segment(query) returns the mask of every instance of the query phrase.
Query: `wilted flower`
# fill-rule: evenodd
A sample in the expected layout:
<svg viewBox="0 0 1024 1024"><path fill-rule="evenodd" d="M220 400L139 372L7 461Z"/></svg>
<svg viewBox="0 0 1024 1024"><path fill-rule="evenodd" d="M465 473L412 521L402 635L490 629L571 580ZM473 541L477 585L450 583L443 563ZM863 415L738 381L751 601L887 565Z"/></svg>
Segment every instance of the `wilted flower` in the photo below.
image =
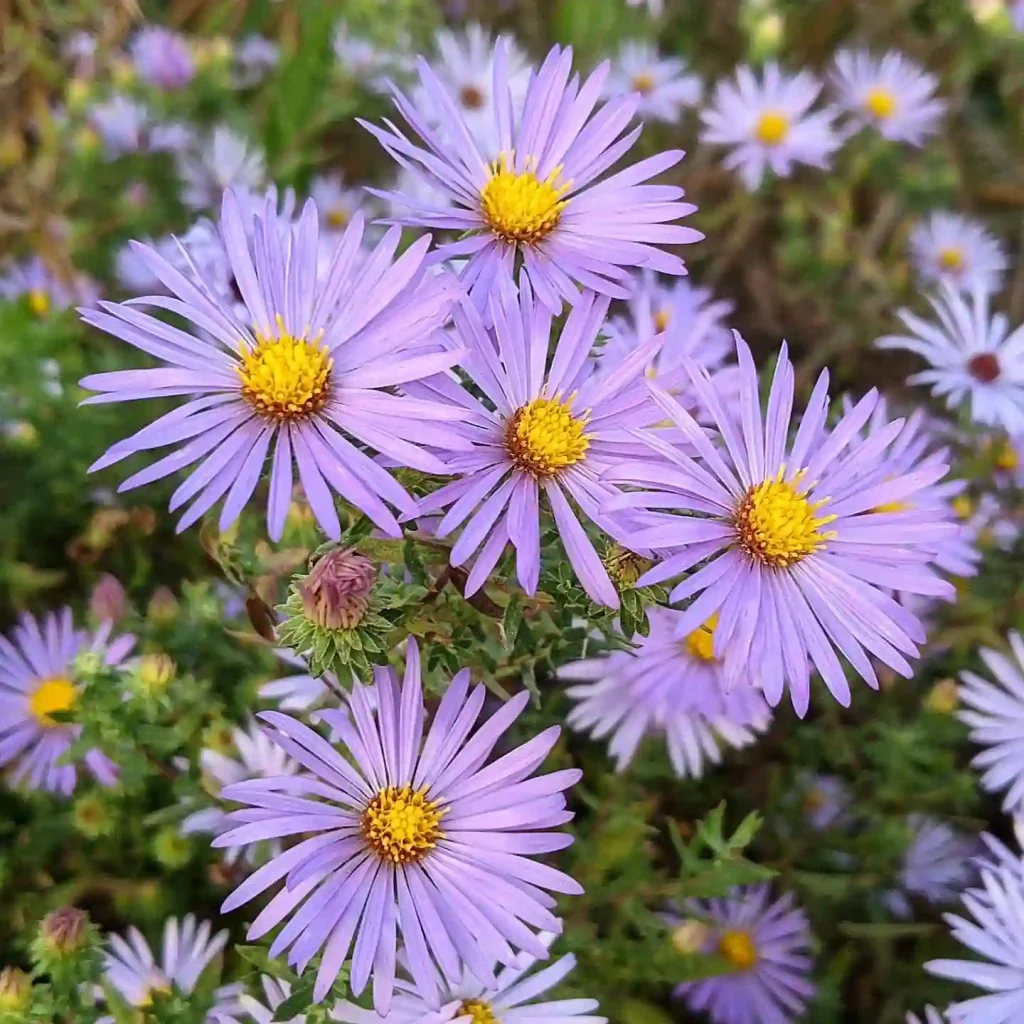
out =
<svg viewBox="0 0 1024 1024"><path fill-rule="evenodd" d="M910 250L919 274L925 283L937 285L944 283L963 292L983 291L992 292L998 291L1008 265L1006 253L1001 243L981 223L957 214L939 211L918 223L910 234Z"/></svg>
<svg viewBox="0 0 1024 1024"><path fill-rule="evenodd" d="M681 59L673 57L661 57L656 46L648 42L630 40L622 44L611 66L611 70L603 91L605 96L612 98L635 92L641 98L636 113L642 119L658 120L674 123L681 117L683 109L698 104L702 94L702 84L699 76L688 73L686 63Z"/></svg>
<svg viewBox="0 0 1024 1024"><path fill-rule="evenodd" d="M195 65L189 43L183 36L162 26L153 26L141 29L133 39L130 50L137 74L144 81L162 90L177 90L187 85L195 75Z"/></svg>

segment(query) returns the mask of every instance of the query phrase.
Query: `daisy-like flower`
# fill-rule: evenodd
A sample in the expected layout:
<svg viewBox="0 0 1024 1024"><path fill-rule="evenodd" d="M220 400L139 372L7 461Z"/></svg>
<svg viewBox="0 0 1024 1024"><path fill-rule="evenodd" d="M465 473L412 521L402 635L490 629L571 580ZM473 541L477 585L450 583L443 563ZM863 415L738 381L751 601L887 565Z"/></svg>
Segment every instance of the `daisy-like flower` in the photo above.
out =
<svg viewBox="0 0 1024 1024"><path fill-rule="evenodd" d="M438 978L439 1006L427 1000L414 981L398 977L396 981L397 992L388 1016L381 1017L348 1001L338 1002L331 1015L345 1024L422 1024L448 1024L456 1019L471 1021L475 1024L533 1024L539 1020L547 1024L605 1024L606 1018L592 1014L599 1007L596 1000L583 998L536 1002L537 997L561 982L575 968L576 958L571 954L565 955L539 972L531 973L537 959L521 953L514 966L506 966L497 972L494 986L484 986L466 969L459 982L452 985ZM557 936L548 931L537 937L547 947ZM402 965L408 974L408 956L400 954Z"/></svg>
<svg viewBox="0 0 1024 1024"><path fill-rule="evenodd" d="M233 51L233 84L238 88L248 88L261 83L278 64L280 55L278 44L257 34L250 34L241 40Z"/></svg>
<svg viewBox="0 0 1024 1024"><path fill-rule="evenodd" d="M189 42L181 35L160 25L141 29L133 39L130 49L131 56L137 73L142 80L162 90L178 90L189 84L195 75L195 64Z"/></svg>
<svg viewBox="0 0 1024 1024"><path fill-rule="evenodd" d="M336 26L332 40L334 54L344 74L361 85L377 92L388 91L390 76L407 76L414 70L414 59L404 51L405 40L400 40L394 49L385 49L363 37L353 35L345 23L341 22Z"/></svg>
<svg viewBox="0 0 1024 1024"><path fill-rule="evenodd" d="M454 99L427 62L419 60L420 81L434 111L444 112L437 131L428 126L429 115L396 91L395 105L423 144L419 146L389 122L384 129L361 121L395 159L433 185L442 203L410 203L401 223L460 231L467 236L437 248L436 259L469 257L461 277L482 309L498 280L510 281L519 256L538 296L552 312L559 312L563 300L578 301L579 285L620 299L629 297L632 270L638 266L677 276L686 273L682 260L656 247L698 241L701 233L672 223L696 209L680 201L684 191L676 187L643 184L681 161L682 151L660 153L602 179L605 172L628 153L641 129L626 130L640 101L636 94L611 101L593 114L609 70L605 63L581 83L572 73L572 51L556 46L530 81L520 116L514 109L504 40L499 40L495 54L491 117L496 130L497 144L488 151L476 141ZM381 193L383 197L400 203L402 195Z"/></svg>
<svg viewBox="0 0 1024 1024"><path fill-rule="evenodd" d="M959 699L966 708L956 715L970 727L972 741L985 749L973 759L972 766L983 770L981 786L989 792L1005 792L1003 807L1010 814L1024 813L1024 640L1018 632L1011 632L1008 637L1013 659L1000 652L984 648L979 652L984 663L994 677L994 682L970 671L964 671L960 677Z"/></svg>
<svg viewBox="0 0 1024 1024"><path fill-rule="evenodd" d="M921 814L911 814L906 821L912 833L912 839L904 853L899 876L900 888L886 893L883 898L886 905L893 914L905 918L912 916L912 909L909 897L916 896L934 904L950 902L976 877L977 870L973 860L982 850L977 838L959 833L947 824Z"/></svg>
<svg viewBox="0 0 1024 1024"><path fill-rule="evenodd" d="M618 539L625 539L619 527L599 511L600 504L615 493L597 478L622 456L621 443L632 441L625 428L650 421L647 395L640 382L658 342L636 350L610 374L595 374L588 358L608 307L608 298L585 292L571 311L549 362L552 313L535 300L529 279L523 276L518 295L507 293L491 303L492 328L486 329L474 305L466 299L454 312L454 339L468 351L462 368L485 396L482 402L449 376L439 376L409 387L411 395L447 400L466 422L457 428L471 441L471 451L454 452L447 462L456 479L419 502L419 514L426 516L448 508L436 531L440 539L463 527L451 551L452 565L462 565L475 557L464 592L469 596L484 585L510 541L516 552L516 572L520 585L531 595L537 590L540 568L540 514L542 495L552 514L570 563L591 599L615 608L619 595L570 504L570 497L587 517Z"/></svg>
<svg viewBox="0 0 1024 1024"><path fill-rule="evenodd" d="M276 701L279 708L284 711L296 711L307 712L321 704L327 698L331 691L350 690L352 685L342 686L333 673L329 672L323 677L315 677L310 674L305 660L286 649L276 649L274 653L287 664L300 670L298 673L273 679L262 685L258 691L261 698Z"/></svg>
<svg viewBox="0 0 1024 1024"><path fill-rule="evenodd" d="M566 664L558 670L559 678L581 683L568 688L567 695L577 702L567 717L567 725L579 731L590 732L595 739L610 737L609 752L619 773L627 767L646 734L663 735L676 776L700 778L707 762L719 763L723 745L737 749L751 745L770 722L770 711L761 692L749 684L727 687L721 666L713 651L714 624L704 624L680 641L675 635L674 624L680 613L665 608L649 609L650 633L647 638L638 637L636 650L615 652Z"/></svg>
<svg viewBox="0 0 1024 1024"><path fill-rule="evenodd" d="M225 190L230 189L240 192L258 191L263 185L266 171L264 154L249 139L224 125L220 125L208 136L196 142L195 147L178 155L178 172L183 182L182 203L196 210L207 210L216 206Z"/></svg>
<svg viewBox="0 0 1024 1024"><path fill-rule="evenodd" d="M915 226L910 236L910 250L919 275L925 283L933 285L945 283L958 290L968 292L977 291L994 292L999 290L1008 265L1007 255L1002 245L982 223L957 214L939 211L935 213Z"/></svg>
<svg viewBox="0 0 1024 1024"><path fill-rule="evenodd" d="M946 103L935 96L939 80L900 53L890 51L878 59L866 50L847 50L838 52L830 78L837 100L859 125L875 127L883 137L892 141L904 141L920 147L926 137L934 133L946 109Z"/></svg>
<svg viewBox="0 0 1024 1024"><path fill-rule="evenodd" d="M946 1019L937 1009L932 1006L926 1006L924 1010L924 1015L922 1019L915 1014L909 1011L906 1016L906 1024L946 1024Z"/></svg>
<svg viewBox="0 0 1024 1024"><path fill-rule="evenodd" d="M430 237L421 238L394 261L400 231L393 229L368 256L361 249L363 222L358 215L342 237L326 282L315 282L319 214L310 200L294 225L279 216L269 194L262 209L246 220L234 194L225 193L220 230L229 261L245 305L245 318L238 318L228 304L175 269L155 251L140 245L136 250L175 299L152 296L126 303L102 303L100 310L83 312L83 320L162 360L163 367L90 375L81 386L101 393L86 403L186 395L188 402L110 449L91 469L106 468L137 452L173 445L175 450L121 484L122 491L159 479L182 468L200 463L171 498L171 510L193 501L177 526L182 531L224 497L220 525L226 530L252 496L269 455L271 463L267 518L271 538L280 539L291 499L294 463L310 506L327 535L337 540L341 531L333 491L364 512L389 536L401 536L400 526L385 502L413 514L416 504L385 469L351 441L350 437L405 465L430 473L446 473L445 465L419 445L429 444L450 450L471 447L452 428L436 421L453 416L451 408L393 395L385 389L452 366L461 354L437 349L430 339L446 320L458 289L454 277L429 273L424 264ZM204 331L199 338L138 309L140 305L172 310Z"/></svg>
<svg viewBox="0 0 1024 1024"><path fill-rule="evenodd" d="M347 757L299 721L275 711L261 714L275 740L315 777L250 780L224 789L224 796L249 806L232 815L238 826L214 841L214 846L233 846L287 836L307 836L247 879L224 903L225 912L244 904L283 878L287 882L252 923L249 938L261 936L288 918L271 947L271 957L290 947L288 959L301 972L322 949L313 999L322 1001L351 952L350 988L359 996L372 974L374 1008L382 1017L390 1011L395 980L396 944L400 933L418 990L431 1006L439 999L437 968L450 986L460 982L464 965L484 986L496 986L493 963L514 964L516 948L543 959L548 952L532 929L560 931L547 890L577 895L581 888L568 876L531 858L569 846L571 836L550 830L572 819L562 792L581 777L575 769L529 778L556 742L560 729L554 726L486 766L489 754L529 701L527 692L519 693L470 736L485 699L482 685L470 691L468 670L454 676L425 735L418 648L410 638L403 685L391 668L375 670L376 716L366 687L357 684L350 699L351 720L339 712L330 719Z"/></svg>
<svg viewBox="0 0 1024 1024"><path fill-rule="evenodd" d="M963 894L963 906L970 918L952 914L944 915L954 937L981 960L934 960L925 964L925 969L938 976L976 986L989 994L948 1006L946 1015L951 1024L1017 1024L1024 1014L1024 881L1019 871L1006 867L991 866L982 871L982 888Z"/></svg>
<svg viewBox="0 0 1024 1024"><path fill-rule="evenodd" d="M692 1012L706 1012L713 1024L753 1024L760 1021L781 1024L798 1019L816 989L809 979L812 962L807 954L811 937L807 918L790 893L773 901L767 884L736 888L727 898L687 901L681 912L702 924L700 951L722 957L732 968L729 973L678 985L675 990ZM682 916L664 915L676 927L685 926Z"/></svg>
<svg viewBox="0 0 1024 1024"><path fill-rule="evenodd" d="M52 274L39 256L32 256L24 260L0 265L0 297L12 301L25 297L33 313L41 318L54 310L61 310L70 306L76 299L74 291Z"/></svg>
<svg viewBox="0 0 1024 1024"><path fill-rule="evenodd" d="M276 744L252 721L246 729L232 728L232 736L238 755L237 759L206 747L201 751L200 758L204 787L214 800L219 800L223 787L251 778L269 778L296 774L301 766ZM180 823L183 836L197 833L219 835L229 829L228 813L220 803L192 812ZM239 848L228 848L224 859L230 864L238 860L243 851ZM280 853L280 844L274 846L274 854Z"/></svg>
<svg viewBox="0 0 1024 1024"><path fill-rule="evenodd" d="M851 795L845 783L835 775L801 772L799 778L799 784L801 792L801 806L805 817L812 830L821 831L843 824L849 817L848 810L851 803Z"/></svg>
<svg viewBox="0 0 1024 1024"><path fill-rule="evenodd" d="M677 58L662 58L654 44L645 41L632 40L622 43L604 87L605 97L617 97L636 92L641 97L636 114L642 119L676 123L681 116L684 108L695 106L701 100L702 84L699 76L688 73L686 62Z"/></svg>
<svg viewBox="0 0 1024 1024"><path fill-rule="evenodd" d="M747 188L752 191L759 186L767 169L781 177L788 177L798 163L825 169L829 158L843 141L833 125L838 112L831 108L810 112L821 92L821 82L807 70L791 75L783 72L775 62L765 65L761 78L748 66L738 67L734 80L718 82L708 108L700 113L705 126L701 135L702 142L731 147L722 163L737 172Z"/></svg>
<svg viewBox="0 0 1024 1024"><path fill-rule="evenodd" d="M963 296L947 284L942 284L938 295L928 299L938 321L928 321L905 309L897 314L909 333L888 335L877 340L876 345L883 349L906 349L919 355L930 364L930 369L911 375L907 383L931 385L934 395L944 397L949 408L956 408L969 398L971 418L978 424L1002 428L1011 434L1024 431L1024 325L1011 332L1005 314L990 314L989 295L976 289L968 296Z"/></svg>
<svg viewBox="0 0 1024 1024"><path fill-rule="evenodd" d="M731 677L757 678L774 706L788 687L794 708L802 717L810 702L810 664L818 670L835 699L847 706L852 696L838 653L875 689L879 685L869 654L908 678L925 636L919 621L885 593L891 589L941 597L954 591L929 568L934 546L959 528L937 516L932 506L914 507L914 496L941 478L947 469L941 462L911 473L876 474L904 425L899 419L867 440L858 437L879 399L872 391L828 431L828 373L821 373L794 437L790 439L795 375L784 344L777 362L763 419L757 371L747 345L736 335L740 380L739 403L727 409L708 374L689 359L682 363L700 402L709 409L724 446L718 447L678 403L653 385L650 392L695 454L668 444L652 433L642 435L664 465L622 463L602 478L658 489L633 493L606 504L605 512L621 507L670 508L702 516L664 516L660 524L631 532L631 546L667 551L669 556L639 579L640 586L671 579L709 560L672 590L672 601L697 597L678 620L677 635L684 637L718 612L714 649ZM911 506L905 511L878 511L897 501Z"/></svg>
<svg viewBox="0 0 1024 1024"><path fill-rule="evenodd" d="M324 229L337 231L346 228L365 203L365 193L363 188L346 188L341 175L319 176L313 180L310 189L310 194L321 216Z"/></svg>
<svg viewBox="0 0 1024 1024"><path fill-rule="evenodd" d="M74 791L79 775L79 766L60 762L81 733L81 726L55 719L52 714L73 712L78 698L73 663L80 654L90 651L110 666L119 665L130 652L135 639L127 634L110 641L111 623L107 622L95 634L74 628L71 610L66 608L58 614L51 613L41 622L28 615L23 615L8 637L0 637L0 766L9 764L11 783L66 796ZM80 762L101 785L114 785L118 774L116 765L97 748L82 755Z"/></svg>
<svg viewBox="0 0 1024 1024"><path fill-rule="evenodd" d="M256 1024L272 1024L280 1018L275 1017L277 1009L292 993L290 982L263 974L260 979L263 996L262 1001L247 994L240 995L238 1001L239 1009L245 1013L244 1018L237 1018L221 1014L216 1024L238 1024L238 1020L252 1021ZM288 1024L305 1024L308 1017L304 1014L299 1014L289 1019ZM333 1009L331 1019L339 1019Z"/></svg>
<svg viewBox="0 0 1024 1024"><path fill-rule="evenodd" d="M108 157L114 159L141 150L146 140L146 130L150 116L148 107L121 94L115 94L106 101L94 104L88 109L87 120L89 125L99 138Z"/></svg>
<svg viewBox="0 0 1024 1024"><path fill-rule="evenodd" d="M198 923L192 914L179 921L175 918L167 919L164 928L161 956L158 961L142 934L133 927L128 930L126 939L116 935L109 937L109 950L105 957L105 980L133 1007L144 1007L151 1004L154 992L175 993L187 996L193 992L202 974L224 948L228 937L227 929L212 935L210 922ZM224 1016L242 1012L239 997L243 991L241 983L217 987L213 994L212 1003L205 1016L205 1021L215 1024ZM112 1024L114 1017L107 1017L100 1020Z"/></svg>

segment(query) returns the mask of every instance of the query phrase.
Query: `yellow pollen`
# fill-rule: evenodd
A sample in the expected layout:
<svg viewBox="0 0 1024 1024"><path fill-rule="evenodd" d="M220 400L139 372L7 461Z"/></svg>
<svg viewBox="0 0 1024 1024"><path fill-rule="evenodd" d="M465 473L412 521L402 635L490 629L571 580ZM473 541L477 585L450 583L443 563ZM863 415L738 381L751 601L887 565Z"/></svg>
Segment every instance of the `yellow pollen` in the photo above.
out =
<svg viewBox="0 0 1024 1024"><path fill-rule="evenodd" d="M51 728L60 724L51 717L51 713L72 710L76 701L76 691L71 681L64 677L54 677L42 680L30 696L29 701L30 710L40 726Z"/></svg>
<svg viewBox="0 0 1024 1024"><path fill-rule="evenodd" d="M765 111L757 121L754 133L757 141L767 146L776 146L782 143L788 134L790 125L789 118L783 113L776 111Z"/></svg>
<svg viewBox="0 0 1024 1024"><path fill-rule="evenodd" d="M328 399L333 361L326 349L303 337L294 337L285 330L279 316L278 321L279 337L257 335L258 343L252 350L243 344L240 353L241 361L236 367L242 386L243 397L259 413L269 418L280 421L309 417L321 409Z"/></svg>
<svg viewBox="0 0 1024 1024"><path fill-rule="evenodd" d="M654 76L648 71L641 71L634 75L631 82L632 89L637 92L643 95L649 94L653 89L655 85Z"/></svg>
<svg viewBox="0 0 1024 1024"><path fill-rule="evenodd" d="M952 500L952 507L955 513L960 519L965 520L970 519L974 513L975 509L975 504L971 497L967 495L960 495Z"/></svg>
<svg viewBox="0 0 1024 1024"><path fill-rule="evenodd" d="M723 933L718 944L718 953L741 971L750 969L757 962L758 956L757 949L749 932L741 930L730 930Z"/></svg>
<svg viewBox="0 0 1024 1024"><path fill-rule="evenodd" d="M654 314L654 323L657 333L662 333L667 329L671 319L671 315L669 309L661 309Z"/></svg>
<svg viewBox="0 0 1024 1024"><path fill-rule="evenodd" d="M834 537L835 532L823 532L820 528L837 519L835 515L817 517L816 513L828 502L828 497L812 504L806 497L807 490L800 490L804 470L799 471L791 482L784 481L785 467L773 478L751 486L737 508L734 518L738 544L748 555L766 565L778 569L788 568L823 547L826 541Z"/></svg>
<svg viewBox="0 0 1024 1024"><path fill-rule="evenodd" d="M1019 460L1017 452L1009 442L1003 441L997 449L996 456L996 467L1001 470L1008 471L1016 471L1019 467Z"/></svg>
<svg viewBox="0 0 1024 1024"><path fill-rule="evenodd" d="M457 1017L470 1016L473 1024L496 1024L497 1019L489 1005L481 1000L469 1000L462 1003L456 1014Z"/></svg>
<svg viewBox="0 0 1024 1024"><path fill-rule="evenodd" d="M32 311L36 316L43 317L50 311L50 298L46 291L39 289L32 289L28 294L29 305Z"/></svg>
<svg viewBox="0 0 1024 1024"><path fill-rule="evenodd" d="M963 251L959 247L951 246L940 250L938 256L938 262L941 269L949 273L958 273L964 269L964 256Z"/></svg>
<svg viewBox="0 0 1024 1024"><path fill-rule="evenodd" d="M896 99L891 90L883 87L874 87L864 95L863 105L868 112L878 120L887 120L895 114L897 105Z"/></svg>
<svg viewBox="0 0 1024 1024"><path fill-rule="evenodd" d="M370 847L380 858L397 864L420 861L444 834L438 825L446 810L438 808L437 802L427 799L425 789L413 790L410 786L388 787L377 794L364 811L362 825L364 837Z"/></svg>
<svg viewBox="0 0 1024 1024"><path fill-rule="evenodd" d="M573 396L563 401L558 396L554 398L537 398L517 410L508 422L506 429L506 448L512 460L518 468L537 477L550 477L583 460L589 447L589 436L584 433L588 416L576 417L571 411Z"/></svg>
<svg viewBox="0 0 1024 1024"><path fill-rule="evenodd" d="M700 660L711 662L715 660L714 649L714 632L718 619L718 615L716 612L712 617L686 637L684 641L685 648L688 654Z"/></svg>
<svg viewBox="0 0 1024 1024"><path fill-rule="evenodd" d="M536 174L536 160L528 163L527 169L521 172L514 171L509 154L502 154L491 166L491 176L483 187L480 196L481 211L492 232L503 241L510 244L538 244L558 225L563 210L569 201L561 199L571 184L559 182L561 167L557 168L541 181Z"/></svg>
<svg viewBox="0 0 1024 1024"><path fill-rule="evenodd" d="M339 228L343 228L347 226L350 220L349 213L344 209L340 208L336 208L329 211L327 215L327 221L332 227Z"/></svg>

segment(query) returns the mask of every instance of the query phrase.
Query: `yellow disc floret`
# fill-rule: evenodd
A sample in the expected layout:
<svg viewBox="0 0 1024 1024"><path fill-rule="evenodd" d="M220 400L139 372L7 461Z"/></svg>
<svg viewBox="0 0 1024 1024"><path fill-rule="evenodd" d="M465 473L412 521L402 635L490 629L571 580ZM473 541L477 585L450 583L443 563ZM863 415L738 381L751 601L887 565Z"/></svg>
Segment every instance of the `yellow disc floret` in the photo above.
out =
<svg viewBox="0 0 1024 1024"><path fill-rule="evenodd" d="M878 86L871 89L864 95L863 106L872 116L879 120L887 120L895 114L897 105L895 96L891 90L884 87Z"/></svg>
<svg viewBox="0 0 1024 1024"><path fill-rule="evenodd" d="M683 642L687 653L691 656L703 661L711 662L715 660L714 647L714 632L718 619L718 612L711 617L704 624L686 636Z"/></svg>
<svg viewBox="0 0 1024 1024"><path fill-rule="evenodd" d="M398 864L418 861L426 855L444 835L440 827L440 820L446 810L439 808L437 802L427 798L425 789L414 790L409 786L387 788L379 792L364 810L362 823L363 834L368 844L380 858Z"/></svg>
<svg viewBox="0 0 1024 1024"><path fill-rule="evenodd" d="M462 1003L456 1014L457 1017L470 1016L473 1024L496 1024L497 1019L488 1003L480 1000L469 1000Z"/></svg>
<svg viewBox="0 0 1024 1024"><path fill-rule="evenodd" d="M631 88L642 95L646 95L653 91L655 84L655 79L653 74L649 71L643 70L635 74L631 81Z"/></svg>
<svg viewBox="0 0 1024 1024"><path fill-rule="evenodd" d="M568 201L561 198L569 188L569 183L559 183L561 167L554 169L543 181L536 176L536 161L528 162L526 170L516 172L508 154L502 154L491 166L489 179L483 187L480 196L481 211L491 231L504 242L512 244L520 243L530 245L539 243L557 226Z"/></svg>
<svg viewBox="0 0 1024 1024"><path fill-rule="evenodd" d="M47 292L42 289L31 289L28 294L29 304L32 311L36 316L42 317L48 314L50 307L50 298Z"/></svg>
<svg viewBox="0 0 1024 1024"><path fill-rule="evenodd" d="M739 970L747 970L754 966L758 958L756 946L749 932L742 930L729 930L722 933L718 943L718 953Z"/></svg>
<svg viewBox="0 0 1024 1024"><path fill-rule="evenodd" d="M781 144L788 135L790 124L789 118L782 112L769 110L762 113L755 125L754 133L757 140L764 145L773 147Z"/></svg>
<svg viewBox="0 0 1024 1024"><path fill-rule="evenodd" d="M240 353L241 361L236 368L241 381L243 398L260 414L278 421L306 418L320 411L328 399L333 361L328 351L313 340L294 336L285 331L279 317L278 336L257 335L257 346L253 348L243 345Z"/></svg>
<svg viewBox="0 0 1024 1024"><path fill-rule="evenodd" d="M51 717L53 712L61 712L71 710L76 702L76 691L72 682L65 677L52 677L40 681L29 697L29 708L39 725L49 729L60 724Z"/></svg>
<svg viewBox="0 0 1024 1024"><path fill-rule="evenodd" d="M964 268L965 262L963 250L959 247L954 246L950 246L941 249L938 254L938 262L941 269L948 273L955 274L961 272Z"/></svg>
<svg viewBox="0 0 1024 1024"><path fill-rule="evenodd" d="M536 477L550 477L583 460L589 447L589 438L585 431L587 417L575 417L571 411L572 397L564 400L556 398L537 398L517 410L508 423L506 430L506 447L512 460L518 468Z"/></svg>
<svg viewBox="0 0 1024 1024"><path fill-rule="evenodd" d="M821 548L835 533L823 532L821 528L836 519L836 515L816 516L817 512L829 501L828 497L812 504L807 498L807 491L801 489L802 470L790 482L783 479L785 472L783 467L776 477L751 486L737 508L734 518L738 544L750 556L765 565L777 569L790 567Z"/></svg>

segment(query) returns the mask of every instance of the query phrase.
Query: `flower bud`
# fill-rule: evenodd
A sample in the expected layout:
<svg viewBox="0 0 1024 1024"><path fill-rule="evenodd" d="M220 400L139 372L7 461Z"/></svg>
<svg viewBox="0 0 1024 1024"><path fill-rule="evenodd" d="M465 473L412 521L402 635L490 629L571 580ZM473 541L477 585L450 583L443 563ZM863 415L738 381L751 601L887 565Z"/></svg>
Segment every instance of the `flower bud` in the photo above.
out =
<svg viewBox="0 0 1024 1024"><path fill-rule="evenodd" d="M125 590L121 583L112 574L103 574L93 588L89 601L89 610L92 617L98 621L106 621L117 622L125 615L127 608L127 599Z"/></svg>
<svg viewBox="0 0 1024 1024"><path fill-rule="evenodd" d="M959 691L956 681L950 677L939 681L928 694L925 701L926 707L931 711L937 714L951 715L956 711L959 704Z"/></svg>
<svg viewBox="0 0 1024 1024"><path fill-rule="evenodd" d="M321 558L298 588L306 618L319 627L330 630L352 629L360 622L367 608L372 588L377 575L377 568L373 561L350 548L332 552Z"/></svg>
<svg viewBox="0 0 1024 1024"><path fill-rule="evenodd" d="M156 694L164 690L174 676L176 667L173 661L166 653L150 653L142 656L139 662L138 671L138 679L142 690L148 694Z"/></svg>
<svg viewBox="0 0 1024 1024"><path fill-rule="evenodd" d="M24 1009L28 1004L30 998L31 980L25 972L15 967L6 967L0 971L0 1012L10 1012Z"/></svg>
<svg viewBox="0 0 1024 1024"><path fill-rule="evenodd" d="M45 917L40 927L40 937L48 952L56 956L65 956L76 952L86 943L88 935L88 915L80 909L70 906L66 906L53 911Z"/></svg>
<svg viewBox="0 0 1024 1024"><path fill-rule="evenodd" d="M676 950L683 955L689 955L703 951L710 936L710 930L707 925L697 919L688 919L674 929L671 934L671 941Z"/></svg>
<svg viewBox="0 0 1024 1024"><path fill-rule="evenodd" d="M166 587L161 586L154 591L148 606L148 615L153 621L166 622L174 619L178 610L178 602L171 590Z"/></svg>

